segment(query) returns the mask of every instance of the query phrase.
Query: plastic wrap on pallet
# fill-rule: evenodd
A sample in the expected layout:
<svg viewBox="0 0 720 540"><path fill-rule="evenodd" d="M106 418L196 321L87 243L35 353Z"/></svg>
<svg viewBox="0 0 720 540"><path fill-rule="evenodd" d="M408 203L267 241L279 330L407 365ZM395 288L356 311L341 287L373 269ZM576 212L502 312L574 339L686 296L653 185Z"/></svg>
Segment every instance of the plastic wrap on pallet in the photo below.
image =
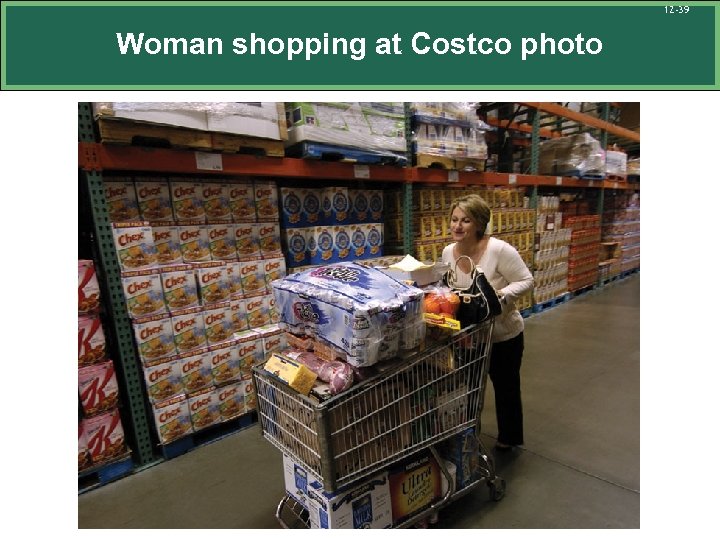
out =
<svg viewBox="0 0 720 540"><path fill-rule="evenodd" d="M387 150L398 152L406 152L404 108L402 102L336 102L330 103L308 102L285 103L286 118L288 129L288 145L292 145L305 141L376 151Z"/></svg>
<svg viewBox="0 0 720 540"><path fill-rule="evenodd" d="M280 327L298 335L308 335L321 338L348 353L348 363L357 367L375 364L379 360L392 358L401 350L411 349L419 345L424 333L422 290L396 281L378 270L364 267L354 263L340 263L332 265L323 266L287 276L272 283L281 322Z"/></svg>
<svg viewBox="0 0 720 540"><path fill-rule="evenodd" d="M627 160L627 175L635 175L640 176L640 158L636 158Z"/></svg>
<svg viewBox="0 0 720 540"><path fill-rule="evenodd" d="M623 152L611 150L607 150L606 155L606 171L608 175L626 175L627 171L627 155Z"/></svg>
<svg viewBox="0 0 720 540"><path fill-rule="evenodd" d="M464 158L487 159L487 146L482 125L476 114L477 102L411 102L410 111L413 116L414 123L413 130L413 139L416 153L453 158Z"/></svg>
<svg viewBox="0 0 720 540"><path fill-rule="evenodd" d="M598 141L587 133L574 135L547 140L540 143L539 148L539 173L549 175L565 175L572 176L605 175L605 152Z"/></svg>

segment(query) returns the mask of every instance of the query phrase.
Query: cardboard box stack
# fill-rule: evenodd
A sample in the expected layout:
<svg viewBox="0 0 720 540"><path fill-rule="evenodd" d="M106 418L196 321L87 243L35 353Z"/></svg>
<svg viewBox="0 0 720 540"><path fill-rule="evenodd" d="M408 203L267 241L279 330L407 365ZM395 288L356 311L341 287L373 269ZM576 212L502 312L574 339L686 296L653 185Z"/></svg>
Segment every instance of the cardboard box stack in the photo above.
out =
<svg viewBox="0 0 720 540"><path fill-rule="evenodd" d="M577 216L563 217L563 226L571 230L571 237L568 261L568 289L572 292L596 284L598 280L598 269L601 232L599 215L579 215Z"/></svg>
<svg viewBox="0 0 720 540"><path fill-rule="evenodd" d="M541 142L539 146L539 174L596 178L604 178L606 173L606 154L599 142L587 133L551 139Z"/></svg>
<svg viewBox="0 0 720 540"><path fill-rule="evenodd" d="M605 211L603 215L602 242L617 242L620 251L619 255L607 272L607 277L612 277L621 273L639 268L640 262L640 197L638 193L628 194L623 193L610 196L605 199Z"/></svg>
<svg viewBox="0 0 720 540"><path fill-rule="evenodd" d="M563 214L559 211L561 199L557 196L540 196L538 200L536 238L536 246L534 274L535 285L533 293L535 304L542 304L568 292L568 260L572 230L562 227Z"/></svg>

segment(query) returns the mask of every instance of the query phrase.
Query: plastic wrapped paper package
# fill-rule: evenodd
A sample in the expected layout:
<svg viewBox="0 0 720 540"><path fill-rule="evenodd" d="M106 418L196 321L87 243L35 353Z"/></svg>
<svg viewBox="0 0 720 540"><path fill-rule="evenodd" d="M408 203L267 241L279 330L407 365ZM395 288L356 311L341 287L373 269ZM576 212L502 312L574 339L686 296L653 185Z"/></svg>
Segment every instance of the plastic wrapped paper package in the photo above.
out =
<svg viewBox="0 0 720 540"><path fill-rule="evenodd" d="M587 133L547 140L540 143L539 168L539 174L578 176L593 174L605 175L605 152L598 141Z"/></svg>
<svg viewBox="0 0 720 540"><path fill-rule="evenodd" d="M272 283L282 328L298 335L309 335L328 342L346 353L348 363L357 367L372 365L378 361L394 357L402 350L411 349L419 345L424 337L424 326L422 302L423 293L420 289L403 284L377 270L352 263L338 263L293 274Z"/></svg>
<svg viewBox="0 0 720 540"><path fill-rule="evenodd" d="M606 155L606 169L608 175L625 175L627 172L627 154L619 151L607 150Z"/></svg>

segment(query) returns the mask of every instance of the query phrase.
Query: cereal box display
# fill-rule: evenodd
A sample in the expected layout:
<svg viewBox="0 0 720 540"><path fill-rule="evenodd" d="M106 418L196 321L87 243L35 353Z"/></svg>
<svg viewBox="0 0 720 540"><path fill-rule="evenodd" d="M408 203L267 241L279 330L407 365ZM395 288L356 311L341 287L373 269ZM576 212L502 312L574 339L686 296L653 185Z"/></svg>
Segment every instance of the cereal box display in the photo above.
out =
<svg viewBox="0 0 720 540"><path fill-rule="evenodd" d="M354 224L347 227L350 237L350 249L355 260L356 259L362 259L367 258L367 242L364 228L362 224Z"/></svg>
<svg viewBox="0 0 720 540"><path fill-rule="evenodd" d="M135 187L141 218L146 221L155 222L171 222L173 219L173 213L169 187L166 179L136 178Z"/></svg>
<svg viewBox="0 0 720 540"><path fill-rule="evenodd" d="M370 217L368 194L366 190L349 189L348 192L350 202L349 202L351 210L350 219L351 223L359 223L368 222Z"/></svg>
<svg viewBox="0 0 720 540"><path fill-rule="evenodd" d="M252 381L252 373L248 371L244 373L241 383L241 388L244 395L244 412L246 413L257 409L257 399L255 387Z"/></svg>
<svg viewBox="0 0 720 540"><path fill-rule="evenodd" d="M204 225L184 225L178 227L180 244L180 248L184 262L188 263L201 262L206 262L211 260L211 256L208 233Z"/></svg>
<svg viewBox="0 0 720 540"><path fill-rule="evenodd" d="M262 262L263 261L258 260L254 261L241 262L239 266L242 289L244 294L263 293L267 290L263 271L264 269Z"/></svg>
<svg viewBox="0 0 720 540"><path fill-rule="evenodd" d="M308 248L308 236L312 236L314 229L306 228L301 228L297 229L287 229L283 231L284 236L282 237L288 253L287 263L289 267L295 267L304 266L310 264L311 258L310 251Z"/></svg>
<svg viewBox="0 0 720 540"><path fill-rule="evenodd" d="M302 221L302 201L305 188L289 187L282 187L280 190L280 205L281 209L280 218L284 227L301 227L306 225Z"/></svg>
<svg viewBox="0 0 720 540"><path fill-rule="evenodd" d="M205 348L180 355L177 360L179 363L181 376L182 386L186 392L190 393L211 386L213 382L211 368L211 355Z"/></svg>
<svg viewBox="0 0 720 540"><path fill-rule="evenodd" d="M252 330L247 331L235 334L239 359L241 370L247 370L264 361L262 349L263 345L261 336Z"/></svg>
<svg viewBox="0 0 720 540"><path fill-rule="evenodd" d="M277 188L275 182L257 182L254 184L255 194L255 204L257 217L257 221L279 221L278 198Z"/></svg>
<svg viewBox="0 0 720 540"><path fill-rule="evenodd" d="M266 286L267 290L271 290L270 283L275 280L283 277L287 274L284 258L280 257L276 258L266 258L263 262L263 267Z"/></svg>
<svg viewBox="0 0 720 540"><path fill-rule="evenodd" d="M231 211L232 222L253 222L257 221L256 216L254 187L252 183L238 183L236 184L229 184L229 203Z"/></svg>
<svg viewBox="0 0 720 540"><path fill-rule="evenodd" d="M230 222L232 219L232 215L229 202L229 186L226 184L210 183L204 183L202 192L203 196L205 212L208 222L219 221Z"/></svg>
<svg viewBox="0 0 720 540"><path fill-rule="evenodd" d="M180 247L180 243L179 230L177 226L152 226L153 238L157 252L158 265L170 265L183 263L183 256Z"/></svg>
<svg viewBox="0 0 720 540"><path fill-rule="evenodd" d="M113 410L94 417L83 419L89 450L93 464L99 464L124 454L126 451L124 432L119 413L117 409Z"/></svg>
<svg viewBox="0 0 720 540"><path fill-rule="evenodd" d="M384 203L383 190L371 190L368 192L369 198L369 208L370 212L369 221L375 223L383 221Z"/></svg>
<svg viewBox="0 0 720 540"><path fill-rule="evenodd" d="M364 224L367 243L368 257L377 257L382 256L383 236L383 224L379 223Z"/></svg>
<svg viewBox="0 0 720 540"><path fill-rule="evenodd" d="M234 225L234 235L237 252L237 256L242 260L246 260L258 258L261 256L260 246L258 241L257 228L254 224L248 223L238 223Z"/></svg>
<svg viewBox="0 0 720 540"><path fill-rule="evenodd" d="M161 277L157 271L145 271L147 272L131 273L121 278L125 298L128 312L131 318L138 318L165 313L166 311Z"/></svg>
<svg viewBox="0 0 720 540"><path fill-rule="evenodd" d="M196 432L202 429L210 426L222 420L217 395L214 388L212 388L189 395L187 400L193 429Z"/></svg>
<svg viewBox="0 0 720 540"><path fill-rule="evenodd" d="M251 328L256 328L270 324L270 315L267 306L266 297L271 295L265 294L246 298L246 311L248 322L248 326Z"/></svg>
<svg viewBox="0 0 720 540"><path fill-rule="evenodd" d="M212 378L215 384L222 384L231 380L239 379L240 375L240 360L239 351L236 341L233 341L210 347L209 352Z"/></svg>
<svg viewBox="0 0 720 540"><path fill-rule="evenodd" d="M199 298L195 276L195 272L190 265L177 265L179 266L164 267L161 276L162 287L166 306L171 310L180 310L199 306Z"/></svg>
<svg viewBox="0 0 720 540"><path fill-rule="evenodd" d="M190 309L177 311L172 313L171 326L177 351L180 354L199 348L208 346L205 334L203 310L200 308L192 308Z"/></svg>
<svg viewBox="0 0 720 540"><path fill-rule="evenodd" d="M117 222L138 221L140 217L134 184L129 178L114 180L104 182L109 218L111 222Z"/></svg>
<svg viewBox="0 0 720 540"><path fill-rule="evenodd" d="M88 417L117 407L119 391L113 363L110 359L107 361L99 364L83 367L78 370L78 386L80 398L83 410Z"/></svg>
<svg viewBox="0 0 720 540"><path fill-rule="evenodd" d="M100 290L96 275L94 264L92 260L78 260L78 315L85 315L92 314L98 312L100 304Z"/></svg>
<svg viewBox="0 0 720 540"><path fill-rule="evenodd" d="M228 300L231 294L231 283L226 266L222 263L217 262L200 265L196 270L197 280L199 287L201 301L203 305L212 304Z"/></svg>
<svg viewBox="0 0 720 540"><path fill-rule="evenodd" d="M83 366L92 364L104 358L106 353L106 345L105 338L101 322L99 318L94 316L80 316L78 319L78 365Z"/></svg>
<svg viewBox="0 0 720 540"><path fill-rule="evenodd" d="M246 313L247 311L245 298L238 296L232 296L229 302L229 307L231 315L231 328L234 333L241 332L249 328Z"/></svg>
<svg viewBox="0 0 720 540"><path fill-rule="evenodd" d="M122 271L135 271L153 268L157 263L157 251L153 239L152 228L143 222L129 222L131 223L113 224L113 233L114 241L120 267Z"/></svg>
<svg viewBox="0 0 720 540"><path fill-rule="evenodd" d="M154 404L154 414L156 427L161 444L166 444L192 433L192 424L187 399L183 396L176 396L165 401L159 402Z"/></svg>
<svg viewBox="0 0 720 540"><path fill-rule="evenodd" d="M91 458L88 446L87 438L85 430L85 422L79 422L78 427L78 471L84 470L92 464Z"/></svg>
<svg viewBox="0 0 720 540"><path fill-rule="evenodd" d="M214 304L211 306L206 306L203 314L204 318L205 330L208 345L214 345L225 341L231 338L233 334L231 318L232 315L229 302L222 302L224 303Z"/></svg>
<svg viewBox="0 0 720 540"><path fill-rule="evenodd" d="M258 238L260 253L264 258L273 257L282 257L281 238L280 226L279 223L265 223L258 223L253 225L254 229L254 235Z"/></svg>
<svg viewBox="0 0 720 540"><path fill-rule="evenodd" d="M312 238L309 242L310 264L325 264L332 261L334 249L334 236L332 227L321 226L311 229Z"/></svg>
<svg viewBox="0 0 720 540"><path fill-rule="evenodd" d="M146 365L151 362L177 354L173 331L172 320L168 314L133 320L133 328L140 358L142 362Z"/></svg>
<svg viewBox="0 0 720 540"><path fill-rule="evenodd" d="M182 181L170 178L170 186L171 200L176 221L182 221L205 222L206 218L203 196L203 185L200 183Z"/></svg>
<svg viewBox="0 0 720 540"><path fill-rule="evenodd" d="M302 214L304 222L307 226L313 226L321 224L324 217L322 212L321 201L321 194L318 189L310 188L303 191L302 196Z"/></svg>
<svg viewBox="0 0 720 540"><path fill-rule="evenodd" d="M348 192L348 188L340 187L328 187L323 190L323 201L324 223L327 225L334 225L338 224L349 223L350 213L350 201Z"/></svg>
<svg viewBox="0 0 720 540"><path fill-rule="evenodd" d="M211 255L212 260L235 260L237 256L235 236L235 228L232 224L225 223L221 224L206 225Z"/></svg>
<svg viewBox="0 0 720 540"><path fill-rule="evenodd" d="M284 330L280 329L278 325L274 324L257 329L256 330L262 339L263 348L262 352L264 360L267 360L273 352L279 352L287 349L288 345Z"/></svg>
<svg viewBox="0 0 720 540"><path fill-rule="evenodd" d="M242 383L238 382L233 382L216 389L216 393L221 419L225 421L232 419L244 413L244 396L242 388Z"/></svg>
<svg viewBox="0 0 720 540"><path fill-rule="evenodd" d="M225 265L227 273L228 284L231 295L242 294L242 284L240 278L240 270L239 263L235 261L227 261Z"/></svg>
<svg viewBox="0 0 720 540"><path fill-rule="evenodd" d="M167 399L183 392L183 387L181 373L180 361L174 357L171 359L162 359L151 363L143 367L144 376L148 394L151 402L155 402Z"/></svg>

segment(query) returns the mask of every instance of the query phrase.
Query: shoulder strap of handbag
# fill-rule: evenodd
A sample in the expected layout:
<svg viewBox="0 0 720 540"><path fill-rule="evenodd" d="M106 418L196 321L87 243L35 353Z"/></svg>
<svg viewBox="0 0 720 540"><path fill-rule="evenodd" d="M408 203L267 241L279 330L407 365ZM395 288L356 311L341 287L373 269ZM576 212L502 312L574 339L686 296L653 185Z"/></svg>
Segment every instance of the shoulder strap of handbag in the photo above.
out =
<svg viewBox="0 0 720 540"><path fill-rule="evenodd" d="M473 260L468 255L460 255L455 261L455 266L450 268L449 273L448 285L459 291L464 291L472 289L475 280L479 272ZM457 284L457 269L459 261L464 258L469 260L472 269L470 275L470 281L467 287L459 287Z"/></svg>

